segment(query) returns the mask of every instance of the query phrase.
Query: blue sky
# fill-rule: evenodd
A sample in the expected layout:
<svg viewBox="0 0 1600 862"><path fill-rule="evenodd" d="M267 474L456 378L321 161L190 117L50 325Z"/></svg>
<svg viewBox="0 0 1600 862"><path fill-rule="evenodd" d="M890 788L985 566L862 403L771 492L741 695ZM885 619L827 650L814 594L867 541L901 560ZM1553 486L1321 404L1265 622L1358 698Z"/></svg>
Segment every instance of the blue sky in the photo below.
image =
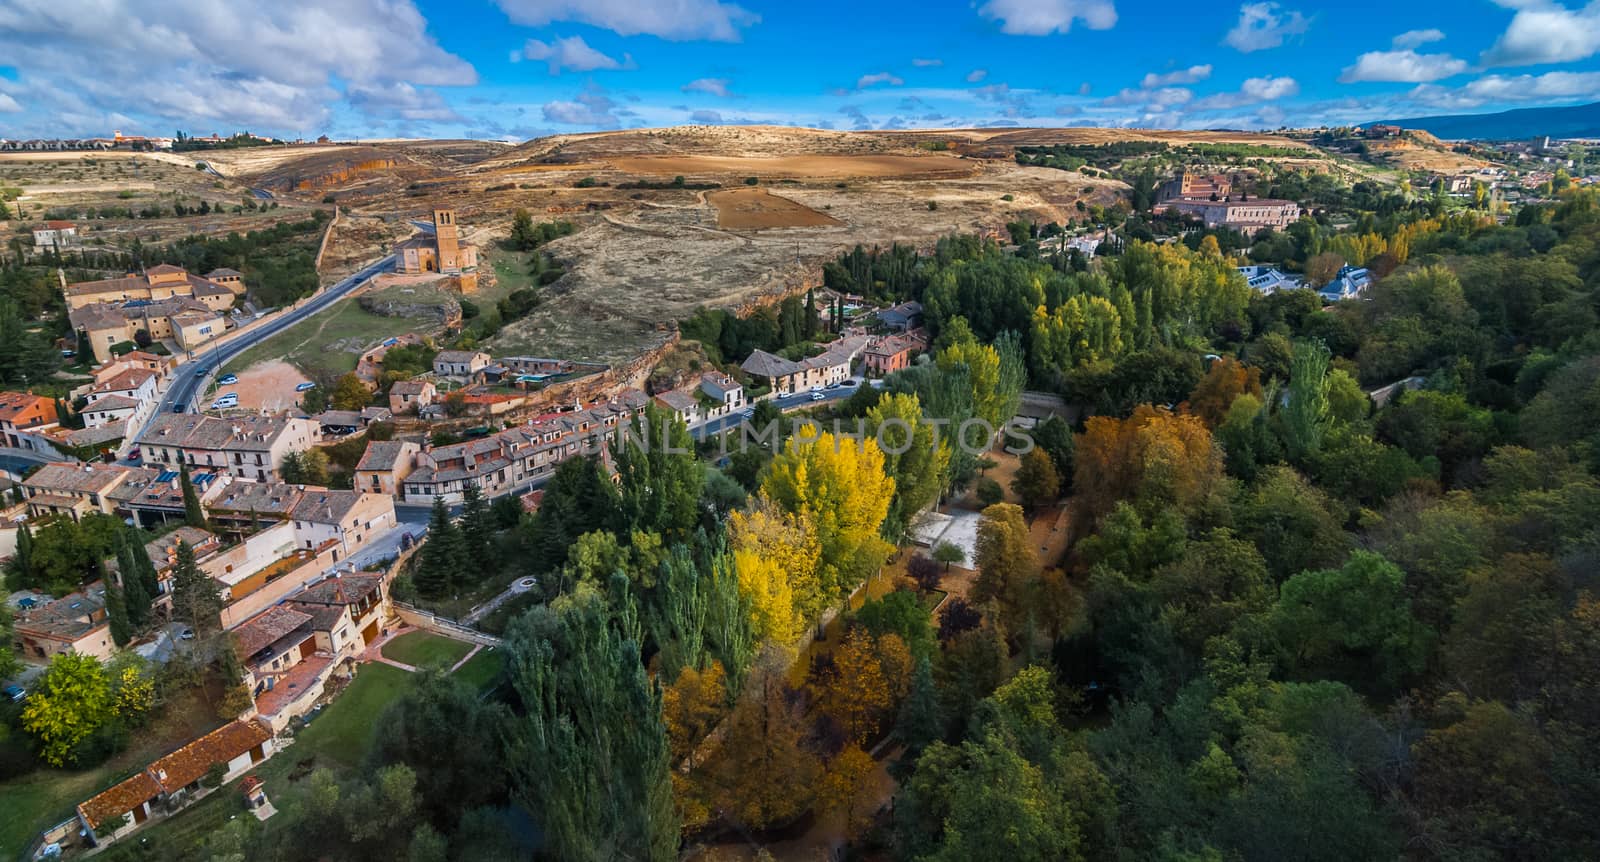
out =
<svg viewBox="0 0 1600 862"><path fill-rule="evenodd" d="M0 137L89 134L253 131L306 137L452 136L519 139L554 133L700 122L793 124L837 129L1017 125L1272 128L1600 100L1600 0L1479 0L1395 2L1150 2L1146 0L977 0L973 2L729 2L725 0L35 0L0 0Z"/></svg>

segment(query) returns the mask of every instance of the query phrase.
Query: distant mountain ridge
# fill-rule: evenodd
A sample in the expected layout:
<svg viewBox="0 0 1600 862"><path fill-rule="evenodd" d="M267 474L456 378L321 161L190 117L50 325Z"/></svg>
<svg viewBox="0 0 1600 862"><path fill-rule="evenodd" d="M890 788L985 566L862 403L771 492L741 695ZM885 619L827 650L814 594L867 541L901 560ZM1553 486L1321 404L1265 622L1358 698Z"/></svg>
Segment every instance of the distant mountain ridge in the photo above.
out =
<svg viewBox="0 0 1600 862"><path fill-rule="evenodd" d="M1448 115L1379 121L1409 129L1422 129L1442 139L1452 140L1469 139L1518 139L1548 136L1557 138L1576 137L1600 137L1600 102L1582 105L1517 109L1487 114Z"/></svg>

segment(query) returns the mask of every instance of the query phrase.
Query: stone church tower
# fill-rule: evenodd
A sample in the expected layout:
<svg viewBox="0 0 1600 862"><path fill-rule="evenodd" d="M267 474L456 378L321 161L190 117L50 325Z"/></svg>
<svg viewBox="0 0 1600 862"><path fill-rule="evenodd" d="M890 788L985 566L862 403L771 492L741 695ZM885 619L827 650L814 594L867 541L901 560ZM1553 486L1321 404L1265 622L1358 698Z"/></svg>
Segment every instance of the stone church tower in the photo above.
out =
<svg viewBox="0 0 1600 862"><path fill-rule="evenodd" d="M438 271L443 274L460 275L462 270L460 254L458 230L455 211L450 209L435 209L433 215L438 261Z"/></svg>

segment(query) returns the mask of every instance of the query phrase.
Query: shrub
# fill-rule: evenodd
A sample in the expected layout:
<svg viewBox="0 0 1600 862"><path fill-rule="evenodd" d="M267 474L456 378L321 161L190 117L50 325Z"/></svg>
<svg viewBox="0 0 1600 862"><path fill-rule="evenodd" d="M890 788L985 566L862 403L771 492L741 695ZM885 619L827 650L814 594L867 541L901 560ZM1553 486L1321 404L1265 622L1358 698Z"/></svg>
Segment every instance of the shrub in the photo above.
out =
<svg viewBox="0 0 1600 862"><path fill-rule="evenodd" d="M975 493L978 501L985 507L999 503L1004 501L1004 491L997 481L987 477L978 480Z"/></svg>
<svg viewBox="0 0 1600 862"><path fill-rule="evenodd" d="M942 564L920 553L912 556L907 562L906 568L909 576L917 583L919 588L925 592L931 592L938 589L944 573Z"/></svg>
<svg viewBox="0 0 1600 862"><path fill-rule="evenodd" d="M754 186L758 185L759 181L758 177L752 176L751 177L747 177L744 181L745 184L749 186Z"/></svg>

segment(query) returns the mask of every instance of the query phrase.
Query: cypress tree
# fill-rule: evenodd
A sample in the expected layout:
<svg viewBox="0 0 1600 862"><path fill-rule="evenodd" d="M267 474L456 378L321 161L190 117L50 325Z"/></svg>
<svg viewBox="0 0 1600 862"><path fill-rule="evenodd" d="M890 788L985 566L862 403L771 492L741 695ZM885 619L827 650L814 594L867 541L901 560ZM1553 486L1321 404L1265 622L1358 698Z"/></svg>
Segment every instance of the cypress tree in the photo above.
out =
<svg viewBox="0 0 1600 862"><path fill-rule="evenodd" d="M12 565L14 573L20 578L26 578L31 571L32 565L33 538L28 524L24 522L19 528L16 540L16 546L13 554Z"/></svg>
<svg viewBox="0 0 1600 862"><path fill-rule="evenodd" d="M195 561L193 550L186 541L180 541L177 548L176 561L172 569L173 585L173 613L176 618L189 624L197 634L213 632L220 628L220 613L222 606L216 583L199 569Z"/></svg>
<svg viewBox="0 0 1600 862"><path fill-rule="evenodd" d="M482 572L486 567L494 566L494 527L490 517L489 508L476 483L469 483L464 490L461 528L467 560L478 565L468 567L467 571Z"/></svg>
<svg viewBox="0 0 1600 862"><path fill-rule="evenodd" d="M807 293L805 301L805 306L802 324L804 339L813 340L819 331L819 314L815 302L815 288L810 288Z"/></svg>
<svg viewBox="0 0 1600 862"><path fill-rule="evenodd" d="M95 567L104 589L105 608L113 641L119 648L126 645L132 639L132 631L122 591L106 571L103 561L96 560Z"/></svg>
<svg viewBox="0 0 1600 862"><path fill-rule="evenodd" d="M443 596L457 587L463 579L467 562L465 541L460 530L452 520L442 497L435 496L433 504L427 538L421 551L418 570L415 579L418 590L425 596L434 597Z"/></svg>
<svg viewBox="0 0 1600 862"><path fill-rule="evenodd" d="M144 584L144 579L131 548L133 541L126 531L119 531L115 538L118 575L128 620L135 629L142 627L149 619L151 597Z"/></svg>
<svg viewBox="0 0 1600 862"><path fill-rule="evenodd" d="M180 464L180 471L181 485L185 511L185 523L189 526L202 528L206 527L206 520L197 494L193 486L187 464Z"/></svg>

